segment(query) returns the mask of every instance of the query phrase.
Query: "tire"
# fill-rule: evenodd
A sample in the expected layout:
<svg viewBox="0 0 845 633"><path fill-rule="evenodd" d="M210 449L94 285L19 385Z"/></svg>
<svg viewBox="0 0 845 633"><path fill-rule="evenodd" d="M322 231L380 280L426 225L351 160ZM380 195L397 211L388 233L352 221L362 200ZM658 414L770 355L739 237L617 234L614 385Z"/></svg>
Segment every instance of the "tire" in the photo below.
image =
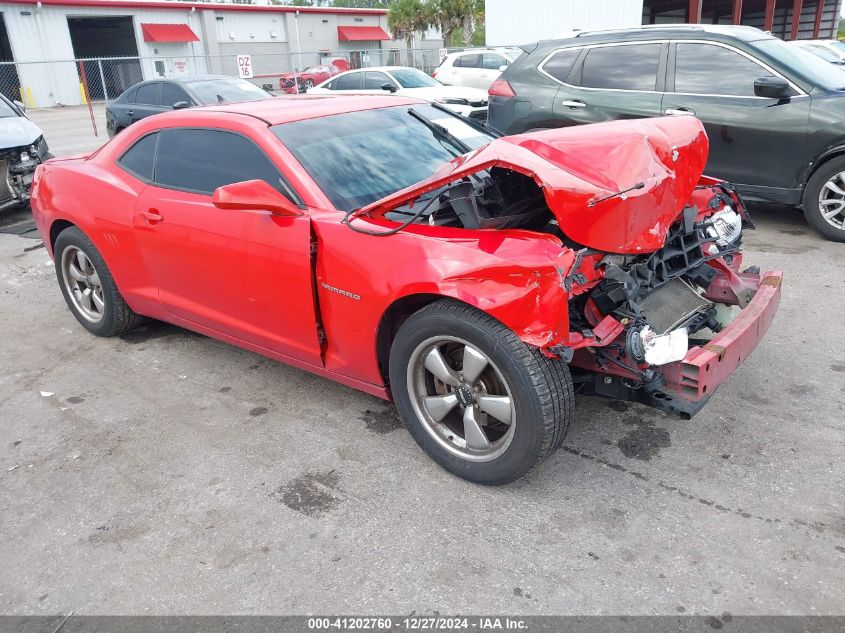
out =
<svg viewBox="0 0 845 633"><path fill-rule="evenodd" d="M805 189L803 197L803 209L805 217L810 225L819 233L827 239L838 242L845 242L845 156L837 156L821 166L810 178ZM824 217L825 212L837 212L829 220ZM838 194L828 187L832 186L844 193ZM820 197L827 200L827 205L821 202ZM838 204L838 200L842 200L842 205Z"/></svg>
<svg viewBox="0 0 845 633"><path fill-rule="evenodd" d="M58 235L54 247L54 264L59 285L68 307L81 325L94 335L106 337L119 335L139 325L144 318L131 310L122 297L101 255L89 238L74 225L65 229ZM72 265L77 277L72 273Z"/></svg>
<svg viewBox="0 0 845 633"><path fill-rule="evenodd" d="M445 469L462 478L484 485L502 485L518 480L549 457L562 444L571 420L574 396L571 376L565 363L548 359L540 351L525 344L512 331L490 316L467 305L451 300L439 300L410 316L399 329L390 351L389 372L392 394L401 417L415 440L426 453ZM435 351L445 360L451 373L445 376ZM451 386L437 376L451 380ZM437 374L429 370L429 366L437 368Z"/></svg>

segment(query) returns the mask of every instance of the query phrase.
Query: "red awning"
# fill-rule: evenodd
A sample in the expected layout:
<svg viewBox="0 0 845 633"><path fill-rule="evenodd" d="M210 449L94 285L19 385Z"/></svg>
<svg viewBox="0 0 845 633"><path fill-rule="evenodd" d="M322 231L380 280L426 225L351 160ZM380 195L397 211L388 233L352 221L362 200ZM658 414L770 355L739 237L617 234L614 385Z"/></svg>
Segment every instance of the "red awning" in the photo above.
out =
<svg viewBox="0 0 845 633"><path fill-rule="evenodd" d="M145 24L141 24L144 41L149 42L184 42L199 41L198 37L187 24Z"/></svg>
<svg viewBox="0 0 845 633"><path fill-rule="evenodd" d="M339 41L374 41L391 40L390 36L380 27L376 26L338 26L338 33Z"/></svg>

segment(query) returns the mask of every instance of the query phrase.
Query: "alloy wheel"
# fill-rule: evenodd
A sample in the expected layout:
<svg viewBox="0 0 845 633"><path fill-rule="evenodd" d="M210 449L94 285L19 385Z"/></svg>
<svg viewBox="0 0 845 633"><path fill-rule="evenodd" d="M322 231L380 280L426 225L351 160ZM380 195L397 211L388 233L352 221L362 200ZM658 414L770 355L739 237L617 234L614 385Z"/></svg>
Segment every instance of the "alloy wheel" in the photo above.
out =
<svg viewBox="0 0 845 633"><path fill-rule="evenodd" d="M835 228L841 230L845 229L845 172L839 172L830 177L827 182L823 185L820 192L818 201L820 214L826 222Z"/></svg>
<svg viewBox="0 0 845 633"><path fill-rule="evenodd" d="M73 306L82 317L91 323L97 324L103 319L105 306L102 286L99 274L90 258L79 248L75 246L69 246L64 249L61 258L61 267L63 280L69 297Z"/></svg>
<svg viewBox="0 0 845 633"><path fill-rule="evenodd" d="M489 357L467 341L450 336L440 336L424 340L412 353L407 371L407 382L412 406L427 432L445 449L463 459L476 462L493 460L502 455L508 448L513 438L517 421L515 407L511 392L502 374Z"/></svg>

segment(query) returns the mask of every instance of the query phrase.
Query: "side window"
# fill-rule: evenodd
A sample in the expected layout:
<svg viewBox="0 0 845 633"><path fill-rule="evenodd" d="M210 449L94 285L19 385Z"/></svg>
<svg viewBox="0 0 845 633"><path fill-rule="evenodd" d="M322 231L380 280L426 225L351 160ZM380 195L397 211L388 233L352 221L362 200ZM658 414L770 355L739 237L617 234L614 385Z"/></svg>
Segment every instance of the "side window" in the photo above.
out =
<svg viewBox="0 0 845 633"><path fill-rule="evenodd" d="M481 66L481 54L469 54L460 56L455 60L454 66L465 68L477 68Z"/></svg>
<svg viewBox="0 0 845 633"><path fill-rule="evenodd" d="M136 97L137 89L133 89L129 91L126 94L125 102L128 103L135 103L136 101Z"/></svg>
<svg viewBox="0 0 845 633"><path fill-rule="evenodd" d="M656 87L661 44L657 43L597 47L589 50L583 64L581 86L593 88L635 90L654 91Z"/></svg>
<svg viewBox="0 0 845 633"><path fill-rule="evenodd" d="M138 88L135 95L135 103L139 104L154 105L161 105L161 83L159 82L152 83L143 85Z"/></svg>
<svg viewBox="0 0 845 633"><path fill-rule="evenodd" d="M332 90L336 89L337 80L333 80L323 85L324 90L325 89Z"/></svg>
<svg viewBox="0 0 845 633"><path fill-rule="evenodd" d="M754 81L760 77L769 77L773 75L751 59L732 50L717 45L694 43L677 43L676 48L675 71L675 92L679 93L742 96L754 97Z"/></svg>
<svg viewBox="0 0 845 633"><path fill-rule="evenodd" d="M502 66L507 66L509 61L500 55L491 53L484 53L482 56L482 68L497 70Z"/></svg>
<svg viewBox="0 0 845 633"><path fill-rule="evenodd" d="M384 84L396 85L385 73L379 72L367 71L365 74L363 89L381 89Z"/></svg>
<svg viewBox="0 0 845 633"><path fill-rule="evenodd" d="M358 90L362 89L363 83L363 73L359 72L355 72L340 76L336 80L335 90Z"/></svg>
<svg viewBox="0 0 845 633"><path fill-rule="evenodd" d="M544 71L562 83L566 83L569 74L582 49L568 49L557 52L544 63L542 67Z"/></svg>
<svg viewBox="0 0 845 633"><path fill-rule="evenodd" d="M117 162L122 168L143 181L148 182L152 180L158 133L152 133L142 138L124 152Z"/></svg>
<svg viewBox="0 0 845 633"><path fill-rule="evenodd" d="M279 172L266 155L251 141L237 134L219 130L183 129L166 129L159 132L160 137L155 164L155 182L163 186L210 195L218 187L232 183L256 179L263 180L288 197L290 196Z"/></svg>
<svg viewBox="0 0 845 633"><path fill-rule="evenodd" d="M178 102L185 101L191 104L191 100L187 93L180 87L171 83L164 83L162 86L162 94L161 101L164 106L171 106Z"/></svg>

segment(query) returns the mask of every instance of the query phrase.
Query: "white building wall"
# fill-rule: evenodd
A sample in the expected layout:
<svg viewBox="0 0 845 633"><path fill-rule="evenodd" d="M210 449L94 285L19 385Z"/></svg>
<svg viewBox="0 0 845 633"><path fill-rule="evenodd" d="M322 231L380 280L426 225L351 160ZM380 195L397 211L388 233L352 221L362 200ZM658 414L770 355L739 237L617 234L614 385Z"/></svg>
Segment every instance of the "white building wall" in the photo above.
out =
<svg viewBox="0 0 845 633"><path fill-rule="evenodd" d="M574 30L617 28L641 25L643 6L643 0L518 0L486 0L486 45L493 46L518 45L565 35Z"/></svg>

